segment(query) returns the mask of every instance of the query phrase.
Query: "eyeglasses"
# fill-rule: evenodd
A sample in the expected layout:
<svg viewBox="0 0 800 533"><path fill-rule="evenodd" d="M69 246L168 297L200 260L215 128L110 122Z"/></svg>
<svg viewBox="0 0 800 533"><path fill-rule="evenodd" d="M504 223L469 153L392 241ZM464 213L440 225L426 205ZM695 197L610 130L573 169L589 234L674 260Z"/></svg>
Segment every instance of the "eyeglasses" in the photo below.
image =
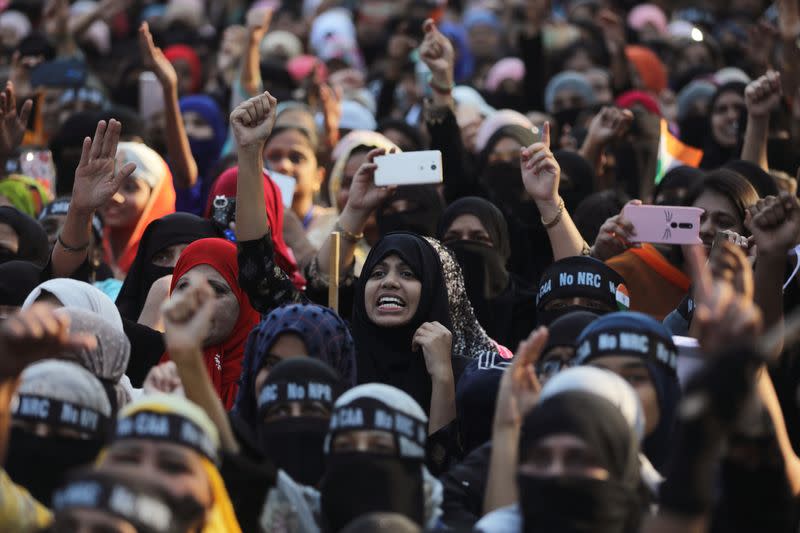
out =
<svg viewBox="0 0 800 533"><path fill-rule="evenodd" d="M567 368L575 366L573 359L567 360L556 358L551 359L540 362L537 366L537 374L540 379L549 378Z"/></svg>

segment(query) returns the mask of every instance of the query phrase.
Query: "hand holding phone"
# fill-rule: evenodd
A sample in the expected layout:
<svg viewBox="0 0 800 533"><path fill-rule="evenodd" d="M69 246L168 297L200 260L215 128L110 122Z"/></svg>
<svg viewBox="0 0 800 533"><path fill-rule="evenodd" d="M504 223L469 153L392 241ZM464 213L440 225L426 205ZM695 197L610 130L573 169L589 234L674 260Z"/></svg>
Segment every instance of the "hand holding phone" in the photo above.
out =
<svg viewBox="0 0 800 533"><path fill-rule="evenodd" d="M428 151L420 151L396 153L375 157L377 168L375 172L375 185L380 186L437 184L443 182L442 155L437 149Z"/></svg>
<svg viewBox="0 0 800 533"><path fill-rule="evenodd" d="M631 236L631 242L660 243L666 244L685 245L702 244L699 234L702 209L693 207L641 205L627 204L623 210L623 217L633 225L636 234Z"/></svg>

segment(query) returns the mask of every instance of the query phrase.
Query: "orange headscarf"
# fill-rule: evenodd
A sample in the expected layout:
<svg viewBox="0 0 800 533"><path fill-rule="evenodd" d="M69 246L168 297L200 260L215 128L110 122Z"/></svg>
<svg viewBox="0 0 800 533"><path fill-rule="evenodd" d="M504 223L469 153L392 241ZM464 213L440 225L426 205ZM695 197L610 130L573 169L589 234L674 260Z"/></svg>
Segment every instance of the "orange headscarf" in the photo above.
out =
<svg viewBox="0 0 800 533"><path fill-rule="evenodd" d="M215 388L226 409L230 410L233 406L238 389L245 346L249 333L260 322L260 315L251 305L248 297L238 284L237 246L227 240L216 238L208 238L193 242L183 251L175 267L170 289L171 295L181 277L196 266L203 265L211 266L215 270L225 279L239 303L239 314L230 335L222 344L211 346L204 349L204 359L208 373ZM169 360L169 354L165 353L161 362Z"/></svg>
<svg viewBox="0 0 800 533"><path fill-rule="evenodd" d="M655 53L647 47L636 45L630 45L625 48L625 53L628 60L636 70L643 85L643 88L658 96L667 86L667 71L663 63Z"/></svg>
<svg viewBox="0 0 800 533"><path fill-rule="evenodd" d="M165 161L153 150L142 143L130 142L123 142L118 145L117 158L117 169L129 162L134 162L137 166L133 176L148 183L151 189L150 196L143 212L133 229L124 238L125 244L119 256L115 258L111 244L111 228L105 228L103 242L106 263L115 266L118 271L127 274L136 255L141 238L146 228L151 222L175 211L175 201L176 197L173 185L171 173Z"/></svg>

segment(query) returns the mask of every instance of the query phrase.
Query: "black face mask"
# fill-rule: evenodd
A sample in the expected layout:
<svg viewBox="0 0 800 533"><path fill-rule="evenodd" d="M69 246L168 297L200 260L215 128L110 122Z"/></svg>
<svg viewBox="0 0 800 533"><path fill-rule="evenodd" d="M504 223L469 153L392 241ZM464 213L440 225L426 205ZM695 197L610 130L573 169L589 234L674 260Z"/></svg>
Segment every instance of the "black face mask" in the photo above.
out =
<svg viewBox="0 0 800 533"><path fill-rule="evenodd" d="M508 215L512 216L521 222L530 224L538 221L540 215L534 201L528 196L523 184L519 162L512 163L508 162L497 162L487 165L483 172L482 180L490 192L492 202Z"/></svg>
<svg viewBox="0 0 800 533"><path fill-rule="evenodd" d="M615 481L568 477L542 477L519 474L517 478L519 493L519 504L523 520L523 533L624 533L639 520L634 499L624 487Z"/></svg>
<svg viewBox="0 0 800 533"><path fill-rule="evenodd" d="M581 107L574 108L564 109L557 112L553 113L553 116L560 128L562 128L566 125L574 126L577 122L579 116L583 110Z"/></svg>
<svg viewBox="0 0 800 533"><path fill-rule="evenodd" d="M377 454L353 452L332 454L328 457L326 471L320 486L322 514L328 531L338 532L355 519L365 514L376 512L388 512L402 514L420 526L424 525L424 493L421 461L405 459Z"/></svg>
<svg viewBox="0 0 800 533"><path fill-rule="evenodd" d="M324 471L324 442L328 429L329 419L318 417L292 417L281 420L260 424L257 429L259 445L264 454L278 467L287 472L294 480L303 485L316 486L319 482Z"/></svg>
<svg viewBox="0 0 800 533"><path fill-rule="evenodd" d="M74 468L92 463L104 445L104 441L97 439L86 440L57 436L41 437L19 428L12 428L6 461L6 471L14 482L26 488L41 504L49 507L54 490L63 483L68 472Z"/></svg>
<svg viewBox="0 0 800 533"><path fill-rule="evenodd" d="M5 248L0 248L0 264L1 264L18 259L17 255L9 250Z"/></svg>
<svg viewBox="0 0 800 533"><path fill-rule="evenodd" d="M609 313L611 311L605 311L599 308L576 305L571 305L559 309L543 310L537 310L537 326L548 326L560 317L573 312L582 311L590 312L595 314L602 315Z"/></svg>
<svg viewBox="0 0 800 533"><path fill-rule="evenodd" d="M477 241L467 240L459 240L447 243L447 247L453 251L464 275L465 285L470 301L478 299L490 300L496 298L509 286L509 275L505 265L506 261L495 247Z"/></svg>

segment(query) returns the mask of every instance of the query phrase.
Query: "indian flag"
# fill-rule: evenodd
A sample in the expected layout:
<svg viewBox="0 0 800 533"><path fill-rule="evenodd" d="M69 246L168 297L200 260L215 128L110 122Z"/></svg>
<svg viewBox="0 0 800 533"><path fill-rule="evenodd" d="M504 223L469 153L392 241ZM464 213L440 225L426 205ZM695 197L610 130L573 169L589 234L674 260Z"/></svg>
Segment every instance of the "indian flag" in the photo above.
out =
<svg viewBox="0 0 800 533"><path fill-rule="evenodd" d="M703 151L699 149L686 145L676 138L669 130L667 120L661 119L660 128L659 152L656 171L655 180L656 184L660 183L666 173L674 167L683 165L697 168L703 156Z"/></svg>

